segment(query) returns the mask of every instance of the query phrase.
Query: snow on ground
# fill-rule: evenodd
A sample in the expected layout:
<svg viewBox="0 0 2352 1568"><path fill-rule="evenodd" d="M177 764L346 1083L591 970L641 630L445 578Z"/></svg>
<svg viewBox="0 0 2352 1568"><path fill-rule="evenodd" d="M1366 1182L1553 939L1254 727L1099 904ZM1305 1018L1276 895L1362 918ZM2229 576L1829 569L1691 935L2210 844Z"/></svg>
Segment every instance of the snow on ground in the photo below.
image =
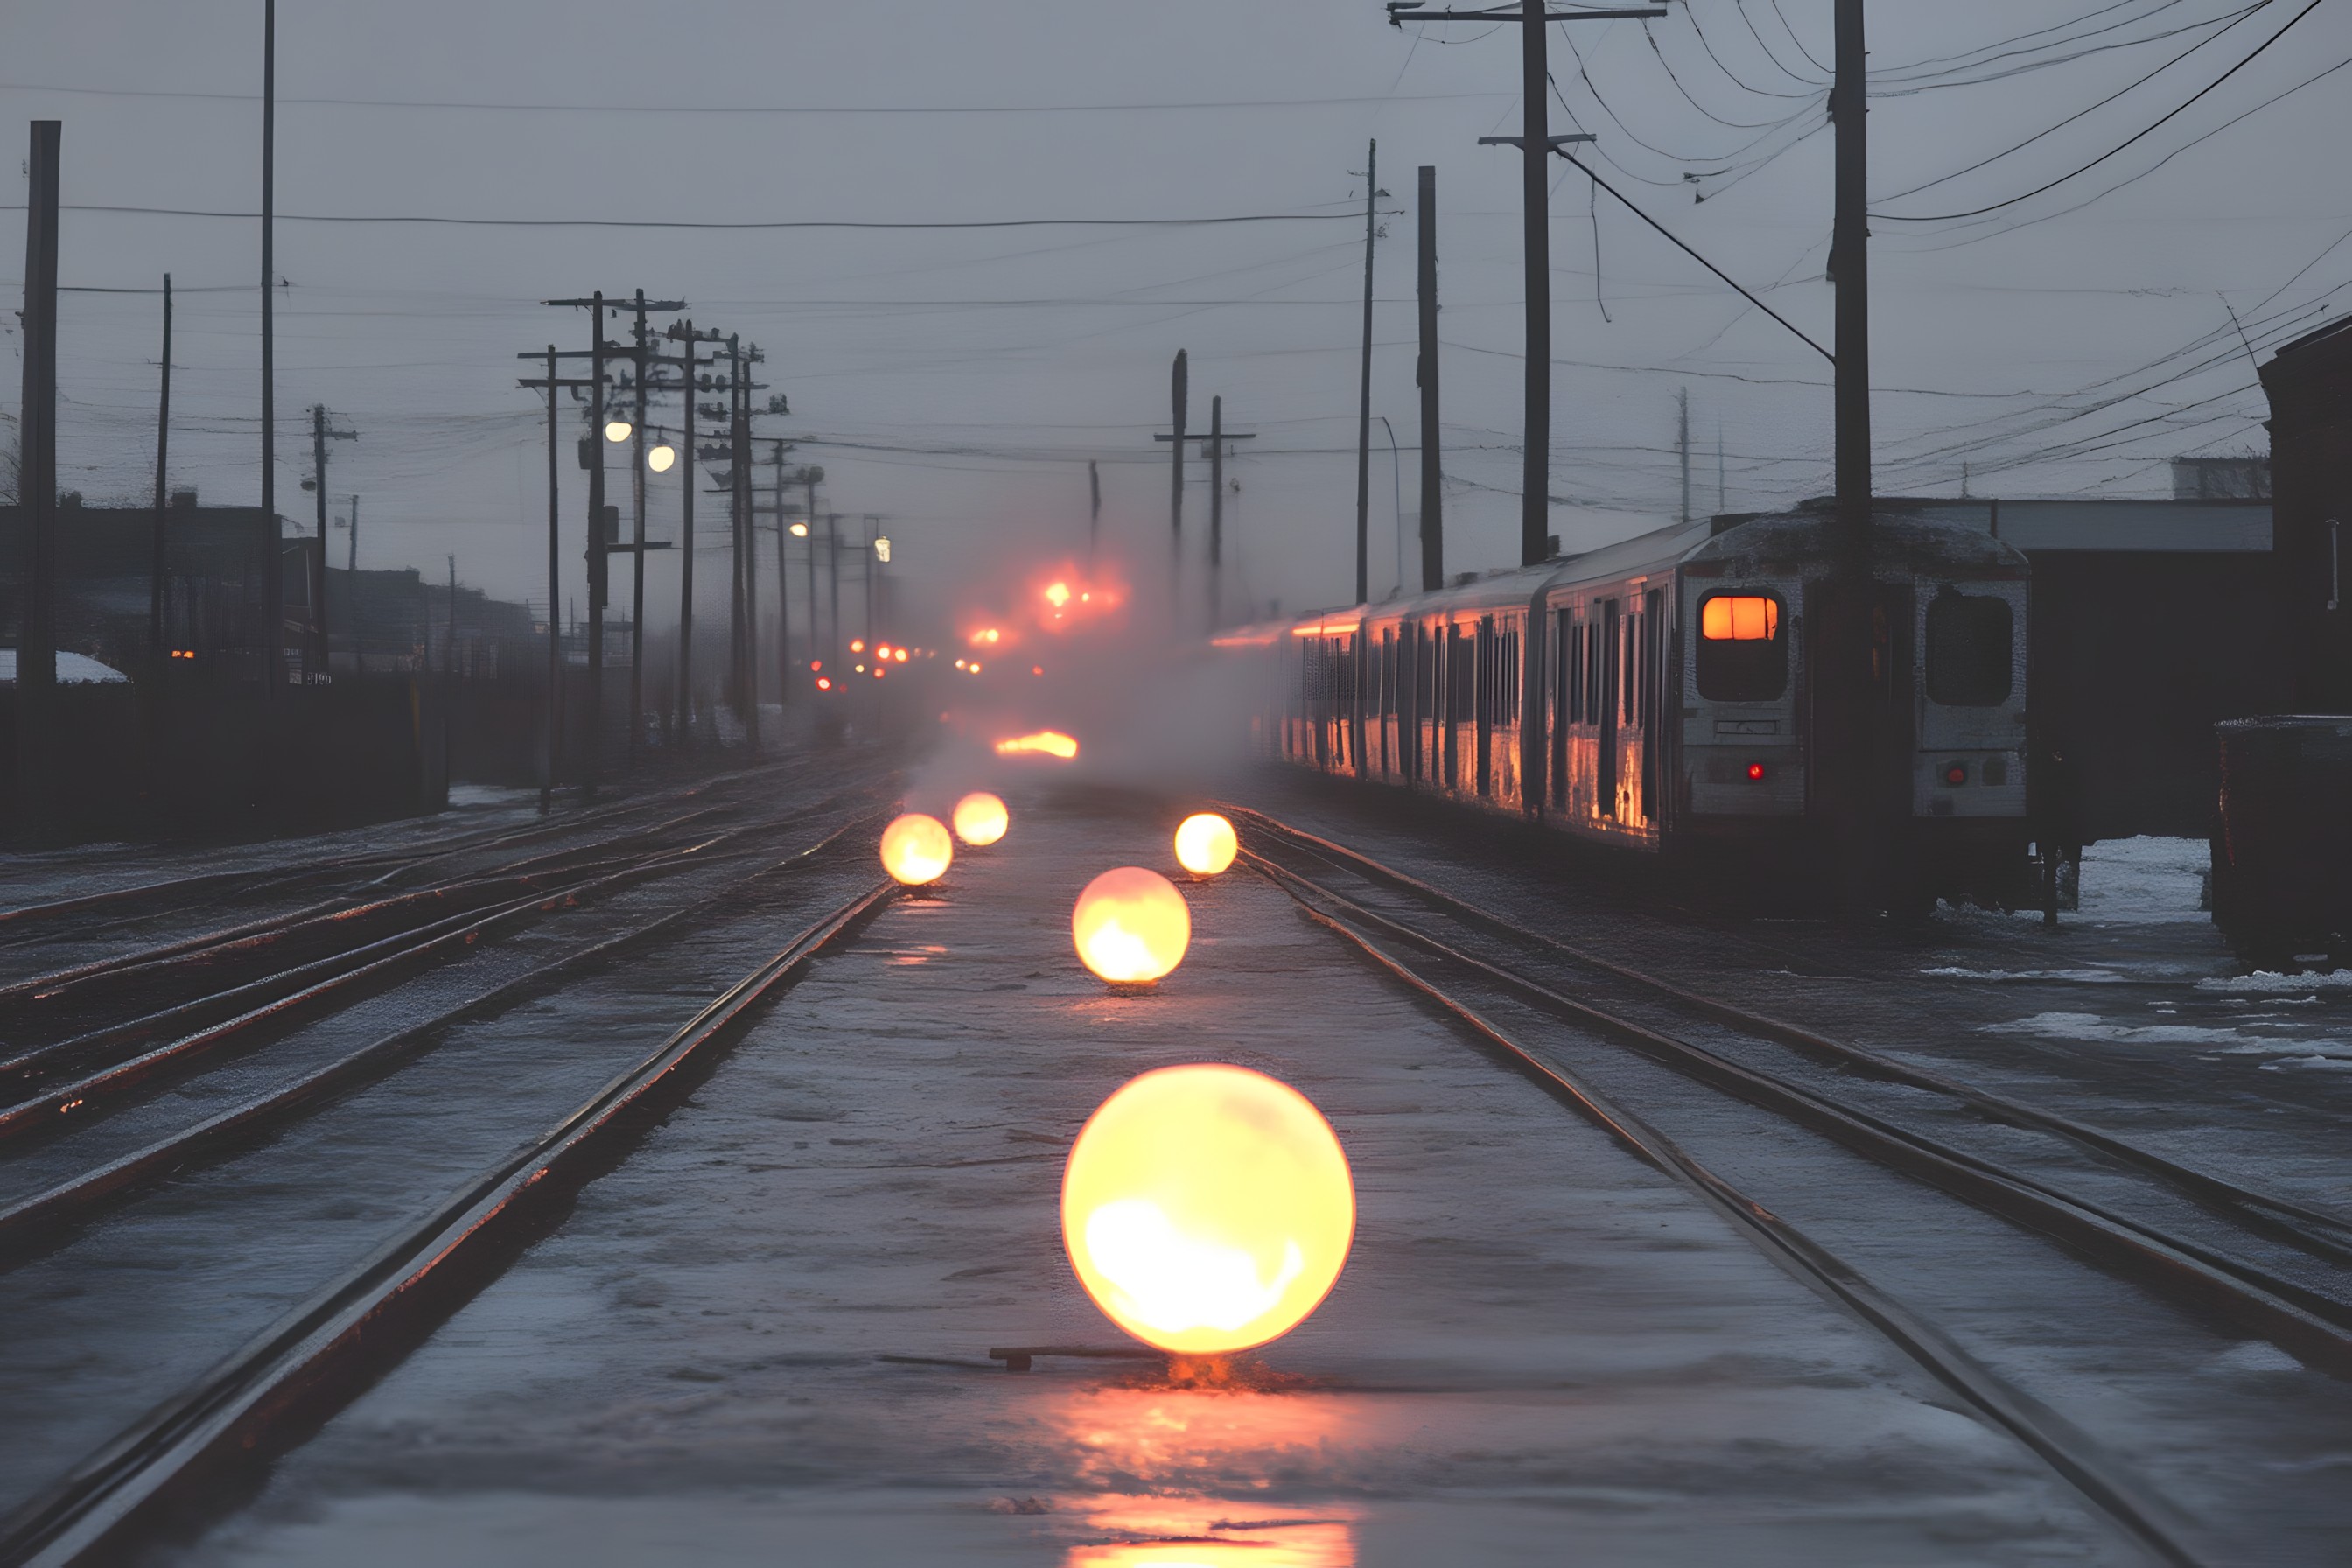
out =
<svg viewBox="0 0 2352 1568"><path fill-rule="evenodd" d="M2200 908L2202 879L2210 865L2210 847L2204 839L2138 837L2094 844L2084 848L2081 870L2081 919L2095 922L2140 924L2210 921L2210 912Z"/></svg>

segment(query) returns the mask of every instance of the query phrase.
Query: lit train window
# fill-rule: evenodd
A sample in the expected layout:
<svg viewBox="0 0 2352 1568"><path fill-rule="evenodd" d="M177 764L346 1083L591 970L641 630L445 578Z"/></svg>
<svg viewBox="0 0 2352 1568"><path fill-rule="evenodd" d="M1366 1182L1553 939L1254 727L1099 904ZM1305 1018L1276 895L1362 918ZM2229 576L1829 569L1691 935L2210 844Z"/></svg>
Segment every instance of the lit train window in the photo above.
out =
<svg viewBox="0 0 2352 1568"><path fill-rule="evenodd" d="M2008 700L2012 689L2013 613L2010 602L1998 596L1965 595L1948 584L1930 603L1926 615L1926 683L1928 699L1944 706L1992 706Z"/></svg>
<svg viewBox="0 0 2352 1568"><path fill-rule="evenodd" d="M1696 645L1696 677L1700 697L1712 701L1754 702L1778 700L1786 690L1788 676L1788 641L1781 626L1781 605L1777 596L1763 595L1717 595L1705 599L1700 605L1700 636Z"/></svg>
<svg viewBox="0 0 2352 1568"><path fill-rule="evenodd" d="M1755 641L1775 639L1779 634L1780 605L1776 598L1760 595L1714 595L1702 604L1702 637L1707 640Z"/></svg>

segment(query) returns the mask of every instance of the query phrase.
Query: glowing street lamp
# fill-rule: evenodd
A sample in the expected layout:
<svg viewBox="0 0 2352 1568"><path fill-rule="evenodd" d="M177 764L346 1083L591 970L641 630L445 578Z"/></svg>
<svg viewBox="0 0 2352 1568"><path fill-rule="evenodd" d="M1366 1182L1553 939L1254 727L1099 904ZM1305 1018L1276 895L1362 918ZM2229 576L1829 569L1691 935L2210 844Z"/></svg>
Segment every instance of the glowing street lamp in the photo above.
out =
<svg viewBox="0 0 2352 1568"><path fill-rule="evenodd" d="M803 521L796 521L790 523L789 531L793 538L807 538L809 531L808 524Z"/></svg>
<svg viewBox="0 0 2352 1568"><path fill-rule="evenodd" d="M1236 1065L1200 1064L1160 1068L1130 1080L1102 1104L1081 1129L1067 1160L1062 1192L1063 1241L1079 1280L1094 1302L1123 1330L1153 1346L1181 1354L1220 1354L1264 1344L1294 1329L1319 1305L1340 1276L1352 1241L1356 1202L1346 1156L1329 1123L1311 1102L1286 1084Z"/></svg>
<svg viewBox="0 0 2352 1568"><path fill-rule="evenodd" d="M1105 872L1087 884L1074 906L1072 931L1076 952L1087 966L1105 981L1119 984L1151 984L1176 969L1190 945L1191 927L1189 906L1173 884L1154 871L1131 866Z"/></svg>
<svg viewBox="0 0 2352 1568"><path fill-rule="evenodd" d="M677 457L675 448L667 444L661 444L650 448L646 458L647 467L654 473L667 473L674 465Z"/></svg>
<svg viewBox="0 0 2352 1568"><path fill-rule="evenodd" d="M880 857L885 869L901 884L919 885L932 882L945 873L952 861L953 848L948 828L933 817L919 813L898 816L885 828L880 840Z"/></svg>
<svg viewBox="0 0 2352 1568"><path fill-rule="evenodd" d="M633 433L633 426L625 419L614 418L605 425L604 433L608 443L618 444L628 440Z"/></svg>
<svg viewBox="0 0 2352 1568"><path fill-rule="evenodd" d="M990 792L973 792L963 796L955 805L951 819L956 836L970 846L983 847L998 843L1005 835L1009 826L1009 811L1002 798Z"/></svg>
<svg viewBox="0 0 2352 1568"><path fill-rule="evenodd" d="M1221 815L1201 812L1184 819L1175 833L1174 845L1177 858L1184 868L1199 876L1220 875L1232 865L1238 852L1237 837L1230 822Z"/></svg>
<svg viewBox="0 0 2352 1568"><path fill-rule="evenodd" d="M882 564L888 564L891 561L891 541L886 536L877 536L873 542L873 546L877 562Z"/></svg>

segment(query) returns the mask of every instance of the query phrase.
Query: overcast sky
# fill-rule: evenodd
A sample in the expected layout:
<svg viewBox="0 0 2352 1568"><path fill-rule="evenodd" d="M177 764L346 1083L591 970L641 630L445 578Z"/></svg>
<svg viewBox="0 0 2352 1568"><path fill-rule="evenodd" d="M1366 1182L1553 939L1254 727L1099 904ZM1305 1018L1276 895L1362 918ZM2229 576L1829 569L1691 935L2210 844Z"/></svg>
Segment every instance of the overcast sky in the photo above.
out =
<svg viewBox="0 0 2352 1568"><path fill-rule="evenodd" d="M278 8L278 507L308 528L308 405L321 401L362 437L333 450L330 492L362 500L361 564L444 566L500 595L544 602L544 405L514 384L518 352L585 343L585 318L537 301L600 289L688 299L696 321L756 340L795 417L768 424L828 470L828 506L885 518L908 578L950 598L988 570L1084 540L1088 458L1102 461L1108 526L1145 579L1166 569L1168 363L1189 349L1195 428L1221 393L1229 426L1259 433L1229 467L1236 597L1299 606L1344 599L1351 581L1365 143L1377 137L1382 186L1373 403L1403 450L1375 422L1372 585L1393 583L1397 511L1417 495L1412 292L1414 166L1440 170L1450 567L1499 566L1516 559L1522 284L1516 154L1475 139L1518 129L1517 37L1474 23L1392 29L1373 0L862 0L861 4L289 0ZM1874 223L1876 459L1883 490L1996 494L2163 494L2167 457L2259 445L2263 407L2231 307L2259 353L2324 321L2352 295L2346 134L2352 15L2324 5L2182 113L2087 172L1979 218ZM124 206L249 214L258 206L260 0L58 0L9 5L0 24L0 97L14 121L64 121L62 281L82 290L180 287L172 474L215 502L257 499L257 225L247 219L89 211ZM1679 503L1675 396L1689 388L1698 509L1737 510L1830 488L1828 366L1602 195L1563 163L1554 197L1554 523L1572 549L1670 521ZM2105 154L2214 81L2306 7L2304 0L1877 0L1870 6L1874 205L1924 217L2003 204ZM1821 127L1831 0L1676 0L1667 19L1554 27L1555 130L1590 130L1604 177L1825 343L1831 136ZM61 307L61 482L96 500L144 500L152 482L159 300L151 293L77 292ZM1189 226L736 230L305 222L304 216L927 223L1267 216L1286 220ZM20 288L22 183L0 218L0 276ZM565 457L568 597L581 581L572 422ZM654 532L674 531L676 475L654 481ZM20 340L11 313L1 403L14 415ZM1191 540L1205 529L1205 465L1187 507ZM654 598L669 603L675 563L656 561Z"/></svg>

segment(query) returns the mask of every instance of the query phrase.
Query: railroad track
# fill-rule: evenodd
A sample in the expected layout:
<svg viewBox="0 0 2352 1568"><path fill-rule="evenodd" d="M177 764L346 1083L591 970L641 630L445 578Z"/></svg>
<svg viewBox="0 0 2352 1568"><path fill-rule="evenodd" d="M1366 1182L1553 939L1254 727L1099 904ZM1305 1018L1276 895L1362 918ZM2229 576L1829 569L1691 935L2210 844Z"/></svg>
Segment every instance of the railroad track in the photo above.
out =
<svg viewBox="0 0 2352 1568"><path fill-rule="evenodd" d="M295 1441L403 1356L560 1216L579 1187L625 1156L638 1137L693 1089L738 1038L757 1009L885 906L896 886L857 872L855 891L802 921L798 933L717 994L651 1051L527 1146L479 1170L332 1281L99 1447L0 1524L0 1563L110 1560L132 1537L215 1503L229 1472L242 1472ZM872 824L860 816L803 852L648 922L547 963L299 1081L287 1083L135 1156L0 1216L0 1247L67 1226L137 1182L217 1153L391 1071L462 1018L493 1016L530 992L544 992L607 961L620 949L695 931L714 907L730 906L739 920L773 911L743 908L745 889L784 868L812 867Z"/></svg>
<svg viewBox="0 0 2352 1568"><path fill-rule="evenodd" d="M360 891L344 894L342 902L360 901L373 890L395 888L407 878L461 857L556 839L652 814L697 796L714 794L722 799L751 784L772 788L791 784L809 771L800 764L773 764L710 776L526 826L493 828L446 837L406 847L363 850L288 865L233 868L143 882L0 910L0 951L89 939L163 920L194 907L354 884ZM290 914L314 913L337 906L331 899Z"/></svg>
<svg viewBox="0 0 2352 1568"><path fill-rule="evenodd" d="M1775 1195L1727 1181L1629 1100L1596 1085L1627 1047L1684 1084L1736 1101L1742 1136L1785 1139L1792 1127L1939 1194L1969 1205L2197 1314L2266 1339L2336 1377L2352 1376L2352 1226L2342 1217L2181 1164L2119 1137L1698 993L1505 920L1355 850L1237 806L1247 861L1372 963L1466 1026L1504 1062L1601 1125L1643 1158L1691 1187L1791 1269L1846 1304L1989 1416L2017 1436L2167 1562L2202 1562L2197 1532L2126 1465L1857 1265L1776 1214Z"/></svg>

